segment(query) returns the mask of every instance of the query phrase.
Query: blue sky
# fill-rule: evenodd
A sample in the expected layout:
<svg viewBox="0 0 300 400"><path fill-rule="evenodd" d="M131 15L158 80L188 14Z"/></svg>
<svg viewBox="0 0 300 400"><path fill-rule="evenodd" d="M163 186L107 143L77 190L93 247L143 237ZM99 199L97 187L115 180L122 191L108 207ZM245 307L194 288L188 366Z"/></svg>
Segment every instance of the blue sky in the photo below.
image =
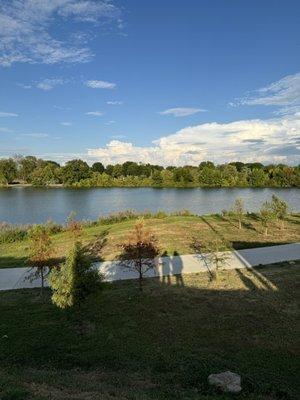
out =
<svg viewBox="0 0 300 400"><path fill-rule="evenodd" d="M0 0L0 158L17 154L32 154L62 162L77 157L85 159L90 163L100 160L106 164L130 160L163 164L195 164L209 159L218 163L236 160L249 161L300 163L300 1L178 0L151 1L131 0L106 1L96 0Z"/></svg>

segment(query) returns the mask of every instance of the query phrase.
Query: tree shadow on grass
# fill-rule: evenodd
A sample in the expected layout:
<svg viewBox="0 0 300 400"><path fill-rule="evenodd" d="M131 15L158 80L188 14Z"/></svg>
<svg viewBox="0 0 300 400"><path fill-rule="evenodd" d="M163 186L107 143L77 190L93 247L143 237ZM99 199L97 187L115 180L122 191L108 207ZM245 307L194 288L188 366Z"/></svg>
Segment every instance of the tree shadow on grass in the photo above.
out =
<svg viewBox="0 0 300 400"><path fill-rule="evenodd" d="M224 235L223 235L209 222L205 216L200 216L200 219L221 239L224 241L225 241L225 239Z"/></svg>
<svg viewBox="0 0 300 400"><path fill-rule="evenodd" d="M27 374L38 370L38 377L33 377L30 381L48 388L50 371L58 375L53 377L53 388L57 383L57 378L63 371L68 370L68 379L58 380L60 388L68 393L67 387L76 386L78 398L81 390L98 390L104 397L113 391L121 398L132 397L133 391L146 400L157 398L188 398L229 399L231 395L223 395L207 384L208 374L229 370L239 373L242 377L242 397L252 399L260 398L276 400L296 399L296 358L293 326L295 315L281 310L292 310L296 302L290 294L290 287L295 288L294 279L287 273L288 269L283 273L272 273L265 267L257 269L222 272L219 284L212 283L203 275L186 276L185 286L176 286L176 279L172 277L170 285L165 285L157 278L147 279L142 294L137 290L135 281L124 281L107 284L108 289L87 299L78 310L58 310L49 302L42 303L33 299L34 291L7 293L8 300L1 296L0 313L9 341L0 341L0 361L9 367L19 364ZM265 277L277 290L261 286L256 276L257 272ZM84 384L80 385L79 376L73 373L84 375ZM99 368L102 375L93 377ZM144 381L137 379L146 372ZM78 318L82 320L78 334ZM240 280L236 285L232 279Z"/></svg>
<svg viewBox="0 0 300 400"><path fill-rule="evenodd" d="M107 228L99 234L94 236L94 238L87 243L84 247L84 249L86 253L90 258L93 262L98 261L103 261L102 252L108 241L107 237L109 233L110 229L108 228Z"/></svg>
<svg viewBox="0 0 300 400"><path fill-rule="evenodd" d="M23 257L1 256L0 254L0 269L17 268L28 268L32 267L29 265L27 261L28 259L27 257ZM47 260L47 266L52 267L54 267L60 264L60 263L64 261L64 257L53 257Z"/></svg>

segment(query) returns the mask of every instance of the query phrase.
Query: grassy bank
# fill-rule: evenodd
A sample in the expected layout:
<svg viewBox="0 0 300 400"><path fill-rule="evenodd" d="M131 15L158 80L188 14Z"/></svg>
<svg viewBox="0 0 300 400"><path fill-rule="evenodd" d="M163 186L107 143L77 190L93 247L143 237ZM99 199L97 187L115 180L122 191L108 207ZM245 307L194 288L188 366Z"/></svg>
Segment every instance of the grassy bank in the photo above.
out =
<svg viewBox="0 0 300 400"><path fill-rule="evenodd" d="M103 292L93 296L79 309L61 311L51 304L48 291L45 300L41 301L36 290L25 290L0 292L0 399L61 400L67 399L86 400L110 400L114 399L149 400L194 399L203 400L228 399L232 397L217 392L207 385L207 375L229 369L242 375L243 392L234 398L257 400L289 400L296 399L300 389L297 385L297 340L299 336L296 324L298 313L297 303L299 294L299 265L281 264L250 271L221 271L219 282L210 282L206 274L186 275L177 287L175 278L167 285L155 280L147 280L144 295L139 293L134 282L121 282L109 285Z"/></svg>
<svg viewBox="0 0 300 400"><path fill-rule="evenodd" d="M191 245L193 236L203 241L209 241L216 237L220 237L232 243L233 247L237 249L296 242L300 242L300 214L289 216L284 230L280 229L279 224L273 223L268 236L264 236L260 221L256 215L247 215L244 220L243 227L240 231L236 222L220 216L170 216L162 218L153 218L145 219L145 224L152 229L159 241L161 254L187 254L193 252ZM104 224L83 228L82 241L86 244L97 241L96 259L111 260L118 254L120 244L124 239L128 231L134 225L135 219L116 223ZM0 268L24 267L29 249L29 244L28 240L17 242L0 244ZM56 259L64 258L73 240L67 232L62 232L52 236Z"/></svg>

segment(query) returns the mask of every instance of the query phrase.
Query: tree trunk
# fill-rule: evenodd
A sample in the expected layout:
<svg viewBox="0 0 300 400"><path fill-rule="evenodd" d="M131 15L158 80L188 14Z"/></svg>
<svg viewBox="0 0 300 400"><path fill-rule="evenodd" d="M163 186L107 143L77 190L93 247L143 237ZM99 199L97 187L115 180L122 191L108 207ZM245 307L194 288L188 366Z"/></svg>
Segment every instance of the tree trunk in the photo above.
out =
<svg viewBox="0 0 300 400"><path fill-rule="evenodd" d="M40 293L41 297L43 297L44 285L44 269L42 266L41 271L41 289Z"/></svg>
<svg viewBox="0 0 300 400"><path fill-rule="evenodd" d="M243 228L242 227L241 219L239 219L239 229Z"/></svg>
<svg viewBox="0 0 300 400"><path fill-rule="evenodd" d="M139 289L142 293L143 290L142 283L143 276L142 271L142 262L140 259L139 264Z"/></svg>
<svg viewBox="0 0 300 400"><path fill-rule="evenodd" d="M268 234L268 228L266 225L264 233L266 237Z"/></svg>

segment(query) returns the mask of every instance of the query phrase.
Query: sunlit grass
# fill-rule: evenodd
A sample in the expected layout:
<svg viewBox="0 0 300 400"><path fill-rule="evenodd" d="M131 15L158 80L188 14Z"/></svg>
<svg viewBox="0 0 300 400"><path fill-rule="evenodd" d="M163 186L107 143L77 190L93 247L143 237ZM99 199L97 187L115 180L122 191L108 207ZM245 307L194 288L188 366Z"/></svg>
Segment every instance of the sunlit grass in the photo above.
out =
<svg viewBox="0 0 300 400"><path fill-rule="evenodd" d="M208 242L213 239L220 238L232 243L233 247L237 249L284 243L300 242L300 214L294 215L289 217L284 230L280 229L280 224L273 223L270 233L267 237L263 234L261 225L259 220L254 216L249 215L245 217L243 228L239 230L236 222L219 216L173 216L162 218L157 218L145 219L145 225L149 227L158 238L161 254L167 254L171 255L175 252L179 254L188 254L192 252L191 243L193 238ZM83 234L81 239L85 244L102 236L105 241L105 244L100 254L96 255L101 259L110 260L117 256L120 244L125 239L127 231L133 227L135 220L131 220L107 225L100 225L83 228ZM23 267L28 254L29 246L28 241L23 241L10 244L0 244L0 268L17 267ZM55 257L60 258L65 256L72 243L73 239L65 231L52 236L53 244L55 251Z"/></svg>

